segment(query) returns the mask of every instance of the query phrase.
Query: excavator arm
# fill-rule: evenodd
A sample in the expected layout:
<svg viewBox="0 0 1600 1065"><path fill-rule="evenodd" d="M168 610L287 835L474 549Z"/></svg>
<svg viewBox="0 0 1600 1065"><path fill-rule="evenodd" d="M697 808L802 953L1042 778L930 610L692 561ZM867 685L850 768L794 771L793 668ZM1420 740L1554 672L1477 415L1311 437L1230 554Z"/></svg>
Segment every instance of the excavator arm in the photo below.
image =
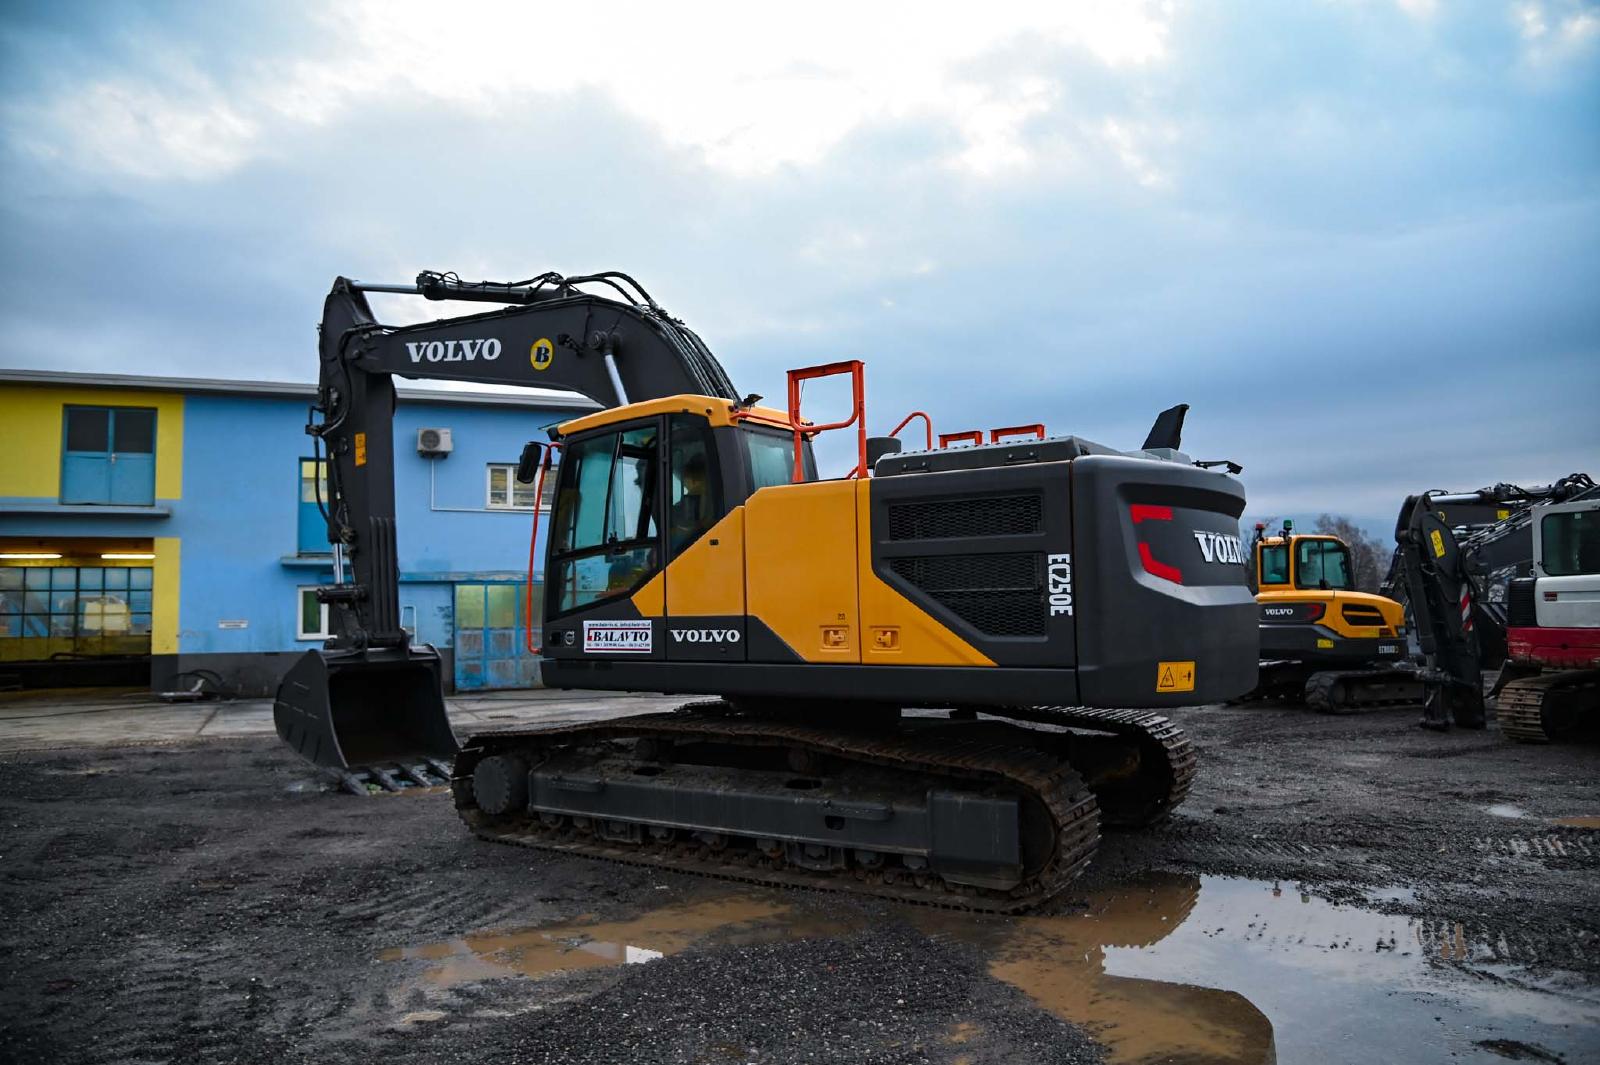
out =
<svg viewBox="0 0 1600 1065"><path fill-rule="evenodd" d="M367 284L338 277L326 299L319 331L320 376L309 432L327 457L329 497L321 502L335 559L335 584L317 593L330 607L332 637L322 650L308 652L284 679L274 705L279 734L311 762L339 769L386 762L401 772L423 773L457 749L444 715L438 656L431 648L413 647L400 622L393 441L395 376L570 390L607 407L685 393L739 400L727 373L697 335L661 308L631 277L614 272L566 278L553 273L511 284L463 282L453 275L423 272L413 284ZM378 322L366 297L369 292L500 305L483 313L395 327ZM597 295L579 286L606 286L612 295Z"/></svg>

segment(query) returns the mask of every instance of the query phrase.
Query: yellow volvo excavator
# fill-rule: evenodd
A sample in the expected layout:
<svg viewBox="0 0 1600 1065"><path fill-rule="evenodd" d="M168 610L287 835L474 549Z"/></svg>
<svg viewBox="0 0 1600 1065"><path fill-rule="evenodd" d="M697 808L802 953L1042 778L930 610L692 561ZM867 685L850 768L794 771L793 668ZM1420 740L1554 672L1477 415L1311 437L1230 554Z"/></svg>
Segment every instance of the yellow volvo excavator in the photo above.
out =
<svg viewBox="0 0 1600 1065"><path fill-rule="evenodd" d="M1354 590L1353 570L1348 545L1335 535L1294 533L1292 522L1286 519L1279 534L1267 535L1265 523L1257 523L1253 545L1262 654L1259 686L1246 698L1272 698L1305 703L1322 713L1341 714L1376 706L1421 703L1424 685L1414 669L1402 668L1408 659L1404 607L1393 599Z"/></svg>
<svg viewBox="0 0 1600 1065"><path fill-rule="evenodd" d="M1256 683L1258 629L1236 535L1245 497L1236 479L1178 451L1184 406L1164 412L1141 449L1124 453L1074 436L1004 440L944 449L901 451L897 437L868 439L860 362L790 371L787 410L739 394L705 344L625 275L614 273L491 284L424 272L413 285L370 285L339 278L325 303L315 438L328 449L327 523L345 578L318 594L332 609L335 637L290 670L274 704L279 734L313 763L386 780L448 772L459 812L472 831L489 840L774 883L803 883L994 911L1022 910L1052 896L1091 859L1103 824L1148 825L1181 801L1194 771L1194 751L1158 708L1232 699ZM667 713L469 737L460 748L444 714L438 654L410 642L399 622L392 464L394 375L567 388L594 398L604 410L563 424L524 450L520 478L557 477L544 569L542 676L549 687L714 695ZM490 312L395 328L375 321L365 294L372 291L501 304ZM852 381L850 418L816 425L799 412L804 381L840 373ZM832 427L854 430L857 460L846 478L819 480L810 441Z"/></svg>

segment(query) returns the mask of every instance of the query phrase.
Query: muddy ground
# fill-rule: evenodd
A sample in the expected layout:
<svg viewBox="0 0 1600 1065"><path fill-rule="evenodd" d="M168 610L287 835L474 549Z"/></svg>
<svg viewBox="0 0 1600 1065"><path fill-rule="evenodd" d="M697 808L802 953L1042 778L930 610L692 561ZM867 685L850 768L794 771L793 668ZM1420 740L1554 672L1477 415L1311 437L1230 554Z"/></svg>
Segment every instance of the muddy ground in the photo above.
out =
<svg viewBox="0 0 1600 1065"><path fill-rule="evenodd" d="M270 737L0 754L0 1060L91 1062L1094 1062L1600 1061L1600 831L1600 748L1511 746L1496 733L1423 734L1405 710L1329 719L1299 709L1262 706L1179 712L1202 753L1199 781L1181 812L1159 831L1108 836L1091 871L1040 917L984 918L808 891L773 891L477 842L460 829L447 796L437 792L365 799L317 791L304 767Z"/></svg>

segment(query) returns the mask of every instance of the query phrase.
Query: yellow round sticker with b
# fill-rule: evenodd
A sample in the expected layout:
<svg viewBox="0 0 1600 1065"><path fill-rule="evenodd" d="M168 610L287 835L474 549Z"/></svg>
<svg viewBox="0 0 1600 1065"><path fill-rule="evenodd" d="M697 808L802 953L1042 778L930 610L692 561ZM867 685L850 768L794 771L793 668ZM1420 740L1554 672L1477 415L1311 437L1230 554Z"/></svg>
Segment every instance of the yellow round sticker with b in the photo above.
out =
<svg viewBox="0 0 1600 1065"><path fill-rule="evenodd" d="M553 360L554 347L550 339L541 337L532 344L530 352L530 364L535 371L543 371L549 368Z"/></svg>

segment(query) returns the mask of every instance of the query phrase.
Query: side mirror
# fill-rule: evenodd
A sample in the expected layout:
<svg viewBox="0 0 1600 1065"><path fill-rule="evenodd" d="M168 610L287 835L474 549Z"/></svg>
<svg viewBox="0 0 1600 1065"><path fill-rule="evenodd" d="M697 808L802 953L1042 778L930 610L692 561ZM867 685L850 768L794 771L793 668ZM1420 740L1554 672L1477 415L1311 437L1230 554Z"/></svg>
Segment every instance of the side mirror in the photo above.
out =
<svg viewBox="0 0 1600 1065"><path fill-rule="evenodd" d="M518 462L515 476L517 481L524 484L531 484L535 482L542 453L545 445L535 442L528 442L523 448Z"/></svg>
<svg viewBox="0 0 1600 1065"><path fill-rule="evenodd" d="M887 455L898 454L902 452L902 441L895 437L869 437L866 442L866 462L869 469L873 468L879 459Z"/></svg>
<svg viewBox="0 0 1600 1065"><path fill-rule="evenodd" d="M1319 579L1319 590L1329 590L1330 586L1326 577Z"/></svg>

